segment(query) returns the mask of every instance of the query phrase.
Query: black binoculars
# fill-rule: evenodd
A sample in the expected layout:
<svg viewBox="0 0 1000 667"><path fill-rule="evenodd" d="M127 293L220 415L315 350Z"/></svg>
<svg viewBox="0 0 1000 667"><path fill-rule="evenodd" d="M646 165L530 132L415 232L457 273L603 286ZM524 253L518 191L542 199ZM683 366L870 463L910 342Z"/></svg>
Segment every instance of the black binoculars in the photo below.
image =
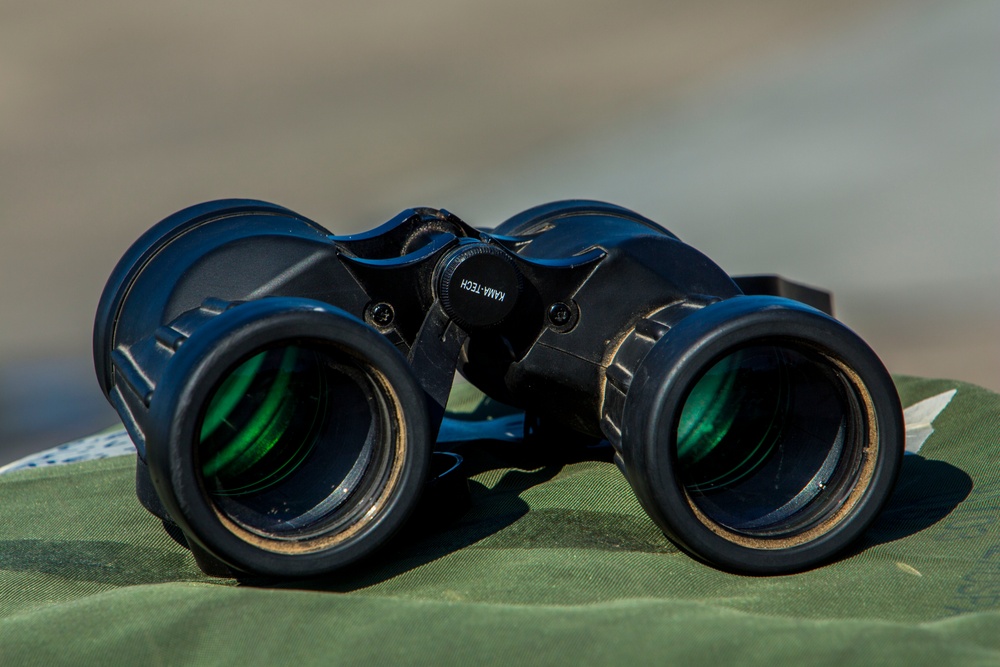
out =
<svg viewBox="0 0 1000 667"><path fill-rule="evenodd" d="M144 506L181 533L203 570L277 577L317 576L357 562L384 543L406 523L430 478L432 453L456 370L494 400L527 409L551 429L605 439L644 509L674 543L692 556L729 571L769 575L805 569L828 560L857 538L879 513L894 485L905 449L902 413L892 379L868 344L824 311L824 294L774 278L735 278L659 225L627 209L597 201L573 200L546 204L518 214L492 230L474 228L445 210L410 208L371 232L340 237L285 207L252 200L223 200L190 207L165 219L139 238L117 265L101 297L94 332L95 365L102 389L122 419L138 451L137 492Z"/></svg>

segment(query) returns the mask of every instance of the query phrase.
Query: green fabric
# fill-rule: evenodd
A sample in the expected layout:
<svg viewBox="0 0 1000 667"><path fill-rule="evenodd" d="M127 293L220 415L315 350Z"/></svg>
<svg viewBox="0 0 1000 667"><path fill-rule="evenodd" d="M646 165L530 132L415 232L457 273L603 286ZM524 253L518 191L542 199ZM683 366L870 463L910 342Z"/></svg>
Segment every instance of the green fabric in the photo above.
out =
<svg viewBox="0 0 1000 667"><path fill-rule="evenodd" d="M787 577L744 577L717 571L677 551L644 515L625 480L611 463L591 462L491 469L507 444L466 447L473 468L472 507L458 522L400 541L378 559L334 580L256 587L202 576L191 558L136 501L133 488L134 456L0 475L0 664L387 664L726 664L1000 664L1000 468L1000 394L952 381L897 378L904 406L956 387L956 396L939 417L919 456L908 456L891 505L852 554L824 568ZM465 394L455 400L468 413L475 401Z"/></svg>

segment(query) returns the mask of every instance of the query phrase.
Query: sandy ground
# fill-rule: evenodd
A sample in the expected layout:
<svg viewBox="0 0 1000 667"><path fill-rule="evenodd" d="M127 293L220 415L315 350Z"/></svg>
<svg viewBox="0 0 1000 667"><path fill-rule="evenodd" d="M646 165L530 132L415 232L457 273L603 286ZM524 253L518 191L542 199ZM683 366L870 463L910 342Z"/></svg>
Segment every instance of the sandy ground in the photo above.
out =
<svg viewBox="0 0 1000 667"><path fill-rule="evenodd" d="M655 218L733 272L777 272L834 290L839 314L871 342L893 371L970 380L1000 390L1000 302L993 289L1000 277L1000 11L998 3L647 1L281 3L244 2L139 4L113 0L84 3L6 1L0 12L0 442L8 444L0 462L112 422L88 365L92 316L105 279L122 252L148 225L188 204L219 197L245 196L281 202L341 232L370 228L411 204L447 207L475 224L491 225L534 203L575 196L612 200Z"/></svg>

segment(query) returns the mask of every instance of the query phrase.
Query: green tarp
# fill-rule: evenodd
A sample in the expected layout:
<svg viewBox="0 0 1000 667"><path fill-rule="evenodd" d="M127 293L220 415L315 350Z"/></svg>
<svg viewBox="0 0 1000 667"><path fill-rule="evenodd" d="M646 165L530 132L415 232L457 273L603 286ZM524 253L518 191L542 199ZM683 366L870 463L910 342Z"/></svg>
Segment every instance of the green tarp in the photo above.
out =
<svg viewBox="0 0 1000 667"><path fill-rule="evenodd" d="M1000 394L952 381L896 378L904 406L957 387L953 400L933 422L934 431L916 456L907 456L898 488L887 509L859 546L839 561L809 572L781 577L748 577L719 572L677 551L645 516L620 472L610 463L590 461L495 468L505 445L465 445L473 471L471 509L457 521L404 537L374 561L330 580L264 585L208 578L135 499L133 455L0 475L0 665L347 664L839 664L1000 664Z"/></svg>

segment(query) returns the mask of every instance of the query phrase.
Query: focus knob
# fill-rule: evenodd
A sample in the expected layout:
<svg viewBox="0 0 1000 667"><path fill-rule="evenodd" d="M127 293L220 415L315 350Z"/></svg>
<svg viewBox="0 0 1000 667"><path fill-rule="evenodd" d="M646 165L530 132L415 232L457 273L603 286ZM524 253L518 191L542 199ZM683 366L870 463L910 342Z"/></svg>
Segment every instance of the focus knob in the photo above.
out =
<svg viewBox="0 0 1000 667"><path fill-rule="evenodd" d="M443 308L450 318L467 330L488 328L501 323L514 308L522 287L521 275L507 254L498 247L481 243L477 243L460 247L445 260L438 282L438 298Z"/></svg>

